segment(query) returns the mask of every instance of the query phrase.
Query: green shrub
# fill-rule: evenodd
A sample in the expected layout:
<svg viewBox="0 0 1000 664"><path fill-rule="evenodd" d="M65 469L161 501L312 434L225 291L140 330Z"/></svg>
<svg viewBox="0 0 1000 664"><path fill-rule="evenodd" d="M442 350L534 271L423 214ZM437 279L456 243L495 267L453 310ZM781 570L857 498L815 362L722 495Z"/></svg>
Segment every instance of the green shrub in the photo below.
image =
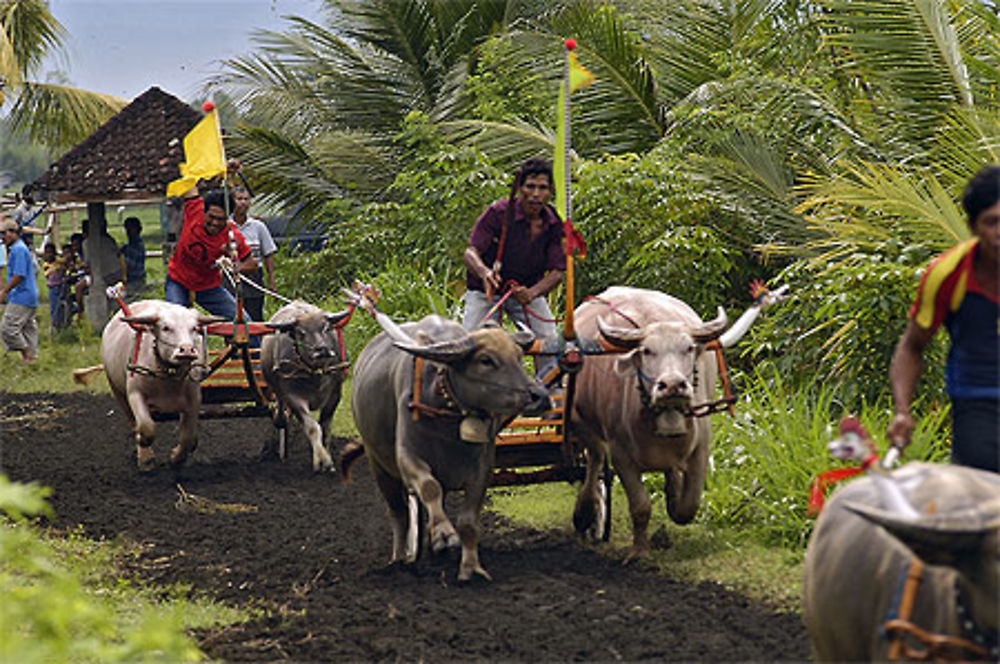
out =
<svg viewBox="0 0 1000 664"><path fill-rule="evenodd" d="M795 387L771 368L748 378L748 386L736 406L736 417L715 415L712 456L713 466L709 474L699 519L715 525L735 528L753 533L766 542L797 548L805 546L814 521L807 513L809 487L813 478L838 464L829 455L826 444L837 436L840 417L855 414L871 433L882 454L888 446L883 437L891 410L884 401L865 406L856 412L846 409L834 388L820 379L807 386ZM948 408L931 411L920 419L911 444L905 452L906 460L946 461L948 452Z"/></svg>
<svg viewBox="0 0 1000 664"><path fill-rule="evenodd" d="M76 571L64 566L52 550L24 522L26 516L51 513L45 500L50 491L42 486L13 483L0 473L0 508L11 520L0 522L0 617L0 661L21 663L83 661L114 662L171 662L200 660L204 657L183 630L183 614L178 610L166 612L160 607L144 609L135 622L126 627L117 620L113 603L86 592Z"/></svg>
<svg viewBox="0 0 1000 664"><path fill-rule="evenodd" d="M767 312L755 325L744 344L745 359L756 364L769 362L793 385L807 385L818 379L840 386L839 394L850 408L859 408L865 401L872 402L889 396L888 370L896 344L906 325L907 315L916 287L916 267L877 256L860 256L852 261L839 263L834 270L801 261L786 269L774 283L788 283L791 287L791 298ZM946 342L943 334L937 336L925 355L927 371L917 395L943 395L943 370Z"/></svg>

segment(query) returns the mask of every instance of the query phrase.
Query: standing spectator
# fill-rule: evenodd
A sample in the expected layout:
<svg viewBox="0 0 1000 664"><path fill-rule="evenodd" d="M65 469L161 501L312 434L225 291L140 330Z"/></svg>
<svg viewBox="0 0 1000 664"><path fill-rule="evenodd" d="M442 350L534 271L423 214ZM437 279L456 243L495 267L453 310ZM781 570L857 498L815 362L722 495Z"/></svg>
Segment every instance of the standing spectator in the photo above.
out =
<svg viewBox="0 0 1000 664"><path fill-rule="evenodd" d="M911 412L912 398L924 365L923 352L941 324L947 328L951 341L946 366L946 390L952 404L952 462L997 472L1000 453L1000 267L1000 166L987 166L969 181L962 199L972 237L936 257L924 271L906 329L898 344L889 369L895 413L886 435L893 444L903 447L909 444L915 425Z"/></svg>
<svg viewBox="0 0 1000 664"><path fill-rule="evenodd" d="M64 245L65 275L65 280L67 287L72 284L74 291L77 311L81 313L85 311L84 297L89 290L89 286L92 280L90 267L83 256L83 245L85 236L81 233L75 233L70 236L70 244L71 254L67 256Z"/></svg>
<svg viewBox="0 0 1000 664"><path fill-rule="evenodd" d="M248 215L251 197L247 187L235 187L234 192L234 206L232 219L239 228L252 252L258 268L245 276L261 287L264 283L262 265L266 268L267 278L267 288L274 292L275 281L274 255L278 249L265 223L259 219ZM264 320L263 312L265 295L261 290L252 286L244 286L243 293L245 308L253 319L259 321Z"/></svg>
<svg viewBox="0 0 1000 664"><path fill-rule="evenodd" d="M30 248L32 235L45 235L47 231L36 227L35 222L36 219L41 213L45 206L36 208L31 185L25 185L22 189L20 201L11 214L14 221L18 224L19 230L25 242Z"/></svg>
<svg viewBox="0 0 1000 664"><path fill-rule="evenodd" d="M46 244L43 251L42 264L43 272L45 276L48 293L50 309L50 326L54 329L59 328L61 322L59 318L59 303L64 288L65 262L61 257L57 255L55 245L50 242Z"/></svg>
<svg viewBox="0 0 1000 664"><path fill-rule="evenodd" d="M146 271L145 267L146 251L141 235L142 229L141 221L137 217L131 216L124 219L124 226L127 236L127 241L119 250L119 254L122 258L127 297L130 301L139 299L146 286Z"/></svg>
<svg viewBox="0 0 1000 664"><path fill-rule="evenodd" d="M36 315L38 303L38 294L34 261L28 249L20 238L20 228L14 220L5 216L0 216L0 232L8 251L7 282L0 291L0 303L7 302L0 325L0 334L8 351L19 351L25 364L32 364L37 357L38 347L38 333Z"/></svg>

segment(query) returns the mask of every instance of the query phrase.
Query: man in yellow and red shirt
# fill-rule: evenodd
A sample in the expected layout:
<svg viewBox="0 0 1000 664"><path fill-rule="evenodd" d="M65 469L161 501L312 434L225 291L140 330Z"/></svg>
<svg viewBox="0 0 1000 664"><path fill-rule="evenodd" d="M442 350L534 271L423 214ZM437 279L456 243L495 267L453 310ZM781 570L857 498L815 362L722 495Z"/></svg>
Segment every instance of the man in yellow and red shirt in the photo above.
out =
<svg viewBox="0 0 1000 664"><path fill-rule="evenodd" d="M222 285L222 275L217 261L223 257L231 260L242 274L256 272L257 265L250 248L236 225L230 220L227 211L234 208L232 195L221 190L211 190L201 198L197 197L197 189L193 189L185 196L182 232L169 262L165 286L166 301L190 307L192 294L197 303L211 313L231 320L235 318L236 300Z"/></svg>
<svg viewBox="0 0 1000 664"><path fill-rule="evenodd" d="M892 443L903 447L909 443L914 427L911 404L916 385L923 368L923 351L940 325L944 324L952 340L946 364L946 390L951 400L953 417L952 462L998 472L998 449L1000 445L1000 166L986 167L969 181L962 200L973 236L933 259L923 275L906 329L897 346L890 369L895 413L887 434Z"/></svg>

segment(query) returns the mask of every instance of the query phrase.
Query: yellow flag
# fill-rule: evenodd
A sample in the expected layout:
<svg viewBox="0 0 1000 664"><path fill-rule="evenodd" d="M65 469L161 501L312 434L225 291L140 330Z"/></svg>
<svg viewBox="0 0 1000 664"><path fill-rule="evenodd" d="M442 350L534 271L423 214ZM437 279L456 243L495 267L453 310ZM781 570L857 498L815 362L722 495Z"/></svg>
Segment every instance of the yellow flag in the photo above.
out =
<svg viewBox="0 0 1000 664"><path fill-rule="evenodd" d="M569 93L591 84L597 79L579 63L575 53L576 41L569 38L566 42L566 59L564 65L564 79L559 88L557 104L557 117L555 146L553 162L554 192L556 199L555 207L564 221L571 217L569 182L570 152L571 145L569 121L570 117L569 100Z"/></svg>
<svg viewBox="0 0 1000 664"><path fill-rule="evenodd" d="M575 52L571 51L568 54L569 65L568 63L569 90L572 92L591 84L596 80L593 74L586 69L579 63Z"/></svg>
<svg viewBox="0 0 1000 664"><path fill-rule="evenodd" d="M226 172L226 166L217 111L214 107L183 139L183 148L186 161L179 164L179 169L182 177L169 183L167 189L167 196L180 196L187 192L201 179L209 179Z"/></svg>

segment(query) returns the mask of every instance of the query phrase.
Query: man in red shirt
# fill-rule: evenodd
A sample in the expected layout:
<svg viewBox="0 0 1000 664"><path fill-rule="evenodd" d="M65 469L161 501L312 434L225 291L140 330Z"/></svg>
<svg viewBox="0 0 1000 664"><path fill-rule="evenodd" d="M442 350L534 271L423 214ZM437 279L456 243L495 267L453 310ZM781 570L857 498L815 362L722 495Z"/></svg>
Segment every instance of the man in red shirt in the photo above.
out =
<svg viewBox="0 0 1000 664"><path fill-rule="evenodd" d="M911 412L912 397L923 368L923 351L942 324L952 338L946 365L946 391L952 403L952 462L997 472L1000 447L1000 165L985 168L970 180L962 199L972 236L934 259L924 272L906 329L897 346L890 369L895 414L886 435L894 445L903 446L909 444L915 425Z"/></svg>
<svg viewBox="0 0 1000 664"><path fill-rule="evenodd" d="M169 263L165 286L166 301L189 307L193 293L195 302L211 313L232 320L236 313L236 299L222 285L222 276L218 261L233 263L242 274L256 272L257 264L248 245L236 225L228 219L227 209L234 208L232 195L221 190L212 190L199 199L194 188L185 195L182 232Z"/></svg>

